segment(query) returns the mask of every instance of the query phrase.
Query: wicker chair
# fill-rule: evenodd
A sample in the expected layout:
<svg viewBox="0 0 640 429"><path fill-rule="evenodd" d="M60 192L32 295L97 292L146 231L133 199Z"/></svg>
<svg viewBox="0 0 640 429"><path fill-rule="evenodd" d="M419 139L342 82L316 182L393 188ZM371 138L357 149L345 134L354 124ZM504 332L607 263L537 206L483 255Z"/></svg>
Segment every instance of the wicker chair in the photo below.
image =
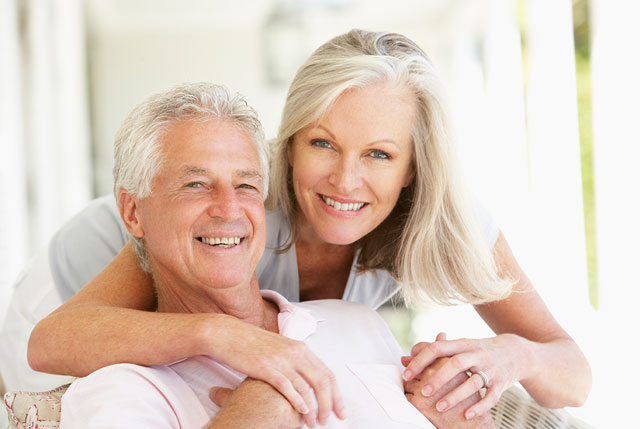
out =
<svg viewBox="0 0 640 429"><path fill-rule="evenodd" d="M595 428L579 420L572 416L566 411L562 409L548 409L540 406L522 389L516 386L514 386L504 392L498 403L490 410L497 429L527 429L531 428L558 429L593 429Z"/></svg>
<svg viewBox="0 0 640 429"><path fill-rule="evenodd" d="M541 407L522 389L514 386L506 391L502 396L498 404L490 411L498 429L528 429L532 428L553 429L591 429L595 427L586 424L573 417L564 410L552 410ZM6 406L9 412L9 428L14 429L39 428L53 429L58 428L60 416L60 399L66 390L68 385L46 392L8 392L4 398ZM4 428L3 423L0 423L0 428Z"/></svg>

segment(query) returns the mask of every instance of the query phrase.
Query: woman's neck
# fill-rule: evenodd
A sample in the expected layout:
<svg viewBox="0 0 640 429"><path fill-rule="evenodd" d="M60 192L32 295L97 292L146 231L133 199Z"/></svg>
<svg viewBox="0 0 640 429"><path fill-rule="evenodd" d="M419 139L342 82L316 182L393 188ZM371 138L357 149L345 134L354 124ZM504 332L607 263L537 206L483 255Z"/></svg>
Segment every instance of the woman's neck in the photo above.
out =
<svg viewBox="0 0 640 429"><path fill-rule="evenodd" d="M323 242L308 242L303 239L298 239L295 244L298 269L300 301L323 299L341 299L344 293L355 255L355 245L339 245Z"/></svg>

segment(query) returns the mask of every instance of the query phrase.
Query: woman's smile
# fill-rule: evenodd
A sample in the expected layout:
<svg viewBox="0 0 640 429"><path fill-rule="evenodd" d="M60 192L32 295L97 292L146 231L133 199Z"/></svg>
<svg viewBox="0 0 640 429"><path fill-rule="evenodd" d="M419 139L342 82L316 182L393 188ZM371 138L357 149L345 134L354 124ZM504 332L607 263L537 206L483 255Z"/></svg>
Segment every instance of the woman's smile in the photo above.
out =
<svg viewBox="0 0 640 429"><path fill-rule="evenodd" d="M341 214L356 215L368 204L365 202L344 199L342 198L325 196L327 195L318 194L324 205L328 206L327 210L331 213L339 212L335 214Z"/></svg>

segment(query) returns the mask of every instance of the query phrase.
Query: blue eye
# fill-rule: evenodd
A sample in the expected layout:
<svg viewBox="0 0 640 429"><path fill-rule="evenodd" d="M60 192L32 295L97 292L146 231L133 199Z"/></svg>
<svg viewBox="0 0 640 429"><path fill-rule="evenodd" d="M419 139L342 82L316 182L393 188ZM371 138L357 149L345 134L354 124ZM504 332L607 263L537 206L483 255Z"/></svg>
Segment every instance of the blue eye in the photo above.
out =
<svg viewBox="0 0 640 429"><path fill-rule="evenodd" d="M243 184L239 185L239 188L246 189L256 190L258 189L254 186L247 184Z"/></svg>
<svg viewBox="0 0 640 429"><path fill-rule="evenodd" d="M314 139L311 141L311 145L316 147L323 148L331 148L331 144L326 140L322 139Z"/></svg>
<svg viewBox="0 0 640 429"><path fill-rule="evenodd" d="M382 159L386 160L387 159L391 159L391 156L385 152L383 151L377 150L375 150L369 153L372 158L378 159Z"/></svg>
<svg viewBox="0 0 640 429"><path fill-rule="evenodd" d="M191 182L186 184L186 187L193 188L199 188L203 186L201 182Z"/></svg>

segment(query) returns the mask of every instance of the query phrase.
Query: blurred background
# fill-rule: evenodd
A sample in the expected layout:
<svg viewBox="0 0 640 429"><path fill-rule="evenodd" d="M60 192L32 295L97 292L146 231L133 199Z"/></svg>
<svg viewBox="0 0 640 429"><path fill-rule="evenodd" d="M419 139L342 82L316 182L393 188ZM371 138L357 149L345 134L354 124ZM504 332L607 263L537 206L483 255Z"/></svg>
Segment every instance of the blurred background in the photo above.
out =
<svg viewBox="0 0 640 429"><path fill-rule="evenodd" d="M635 268L640 262L640 185L638 121L640 117L640 25L640 2L617 0L242 0L0 0L0 315L2 321L15 278L32 255L47 242L56 229L93 198L111 192L112 143L115 132L129 110L148 95L185 81L214 81L245 94L260 115L268 137L275 136L288 85L297 68L314 49L333 36L357 28L404 33L422 46L438 67L448 91L465 177L477 199L493 214L521 264L557 318L583 348L594 368L594 388L586 406L570 412L596 426L628 426L632 417L631 386L639 386L633 345L638 337L640 284ZM442 330L452 338L491 335L480 319L467 307L444 308L429 306L409 311L387 305L380 310L406 349L416 340L431 340Z"/></svg>

